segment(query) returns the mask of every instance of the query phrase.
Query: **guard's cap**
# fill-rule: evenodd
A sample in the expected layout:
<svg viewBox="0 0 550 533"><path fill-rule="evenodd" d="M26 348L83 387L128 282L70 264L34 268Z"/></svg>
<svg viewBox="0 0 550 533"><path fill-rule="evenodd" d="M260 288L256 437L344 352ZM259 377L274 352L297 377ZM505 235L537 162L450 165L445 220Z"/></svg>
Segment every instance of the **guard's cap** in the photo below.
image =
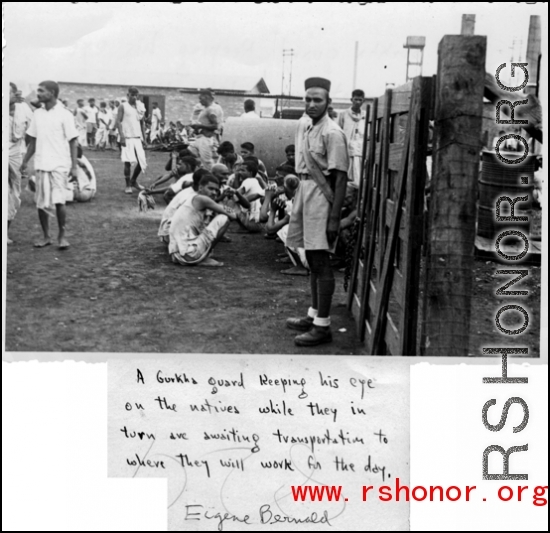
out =
<svg viewBox="0 0 550 533"><path fill-rule="evenodd" d="M318 77L313 77L305 80L305 90L315 87L324 89L330 92L331 84L330 80L324 78Z"/></svg>

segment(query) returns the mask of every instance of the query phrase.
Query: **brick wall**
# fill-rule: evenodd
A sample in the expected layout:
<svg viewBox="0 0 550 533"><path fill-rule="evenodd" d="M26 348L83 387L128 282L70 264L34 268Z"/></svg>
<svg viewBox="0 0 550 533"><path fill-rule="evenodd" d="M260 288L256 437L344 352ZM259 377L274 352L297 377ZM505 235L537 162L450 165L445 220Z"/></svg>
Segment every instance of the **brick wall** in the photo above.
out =
<svg viewBox="0 0 550 533"><path fill-rule="evenodd" d="M118 100L126 96L128 86L83 84L79 83L60 83L61 92L60 98L69 100L69 108L75 108L77 99L83 99L87 102L88 98L96 98L96 105L103 101ZM179 89L152 87L138 86L140 92L145 95L165 95L165 118L169 121L182 120L188 124L194 106L198 103L198 94L181 93ZM248 97L256 101L256 108L259 113L263 99L239 95L217 95L216 100L222 107L226 117L236 117L243 113L243 103Z"/></svg>

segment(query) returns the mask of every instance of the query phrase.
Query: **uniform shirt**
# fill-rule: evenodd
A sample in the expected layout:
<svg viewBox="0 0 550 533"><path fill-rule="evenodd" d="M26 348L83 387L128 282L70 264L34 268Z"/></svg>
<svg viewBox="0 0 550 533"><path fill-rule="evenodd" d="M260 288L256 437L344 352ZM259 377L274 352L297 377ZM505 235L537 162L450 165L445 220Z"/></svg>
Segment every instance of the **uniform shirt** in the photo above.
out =
<svg viewBox="0 0 550 533"><path fill-rule="evenodd" d="M33 119L27 132L28 135L36 139L36 148L34 166L36 170L50 172L55 170L62 171L69 171L71 167L71 156L69 142L79 136L72 113L65 108L59 101L55 106L48 111L45 107L38 108L33 115Z"/></svg>
<svg viewBox="0 0 550 533"><path fill-rule="evenodd" d="M361 109L359 113L353 112L351 108L341 112L338 118L338 124L343 130L347 138L349 151L350 156L362 156L364 137L366 115L365 111Z"/></svg>
<svg viewBox="0 0 550 533"><path fill-rule="evenodd" d="M307 167L303 158L302 153L303 139L306 129L312 122L308 115L304 114L298 121L297 129L295 139L295 166L296 174L307 174L308 172Z"/></svg>
<svg viewBox="0 0 550 533"><path fill-rule="evenodd" d="M198 117L198 123L207 126L215 126L218 128L220 125L217 113L213 106L215 104L202 109ZM211 137L215 135L215 132L210 130L201 130L201 134L207 137Z"/></svg>
<svg viewBox="0 0 550 533"><path fill-rule="evenodd" d="M216 134L221 134L223 129L224 117L224 113L222 108L218 103L214 102L213 102L211 106L212 110L213 109L217 116L218 120L218 130L216 130Z"/></svg>
<svg viewBox="0 0 550 533"><path fill-rule="evenodd" d="M329 176L331 170L339 170L347 173L349 166L349 159L347 142L344 132L335 122L326 115L316 124L310 123L305 129L302 145L302 150L305 151L308 143L310 154L322 171L325 176ZM306 173L308 173L306 166Z"/></svg>

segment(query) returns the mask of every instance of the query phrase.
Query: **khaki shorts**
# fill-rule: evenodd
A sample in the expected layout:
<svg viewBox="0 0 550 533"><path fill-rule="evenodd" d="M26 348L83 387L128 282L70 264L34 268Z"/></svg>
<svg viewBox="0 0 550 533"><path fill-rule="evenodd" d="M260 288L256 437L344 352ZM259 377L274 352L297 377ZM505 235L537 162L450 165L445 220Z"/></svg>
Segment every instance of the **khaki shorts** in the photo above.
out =
<svg viewBox="0 0 550 533"><path fill-rule="evenodd" d="M302 180L299 187L294 200L288 230L286 247L297 249L302 248L306 250L322 250L331 251L335 248L329 246L326 233L328 221L331 209L331 205L320 189L313 180Z"/></svg>

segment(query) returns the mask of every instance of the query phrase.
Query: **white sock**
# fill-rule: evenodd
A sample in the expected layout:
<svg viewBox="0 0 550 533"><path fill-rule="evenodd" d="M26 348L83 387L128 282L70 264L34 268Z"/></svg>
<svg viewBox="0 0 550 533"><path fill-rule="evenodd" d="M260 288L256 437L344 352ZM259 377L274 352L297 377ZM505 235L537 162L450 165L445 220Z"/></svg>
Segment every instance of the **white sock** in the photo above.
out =
<svg viewBox="0 0 550 533"><path fill-rule="evenodd" d="M331 321L330 317L324 318L320 318L316 316L313 321L313 325L321 327L328 327L331 325Z"/></svg>
<svg viewBox="0 0 550 533"><path fill-rule="evenodd" d="M311 307L310 307L307 314L309 318L316 318L318 314L318 310L314 309Z"/></svg>

